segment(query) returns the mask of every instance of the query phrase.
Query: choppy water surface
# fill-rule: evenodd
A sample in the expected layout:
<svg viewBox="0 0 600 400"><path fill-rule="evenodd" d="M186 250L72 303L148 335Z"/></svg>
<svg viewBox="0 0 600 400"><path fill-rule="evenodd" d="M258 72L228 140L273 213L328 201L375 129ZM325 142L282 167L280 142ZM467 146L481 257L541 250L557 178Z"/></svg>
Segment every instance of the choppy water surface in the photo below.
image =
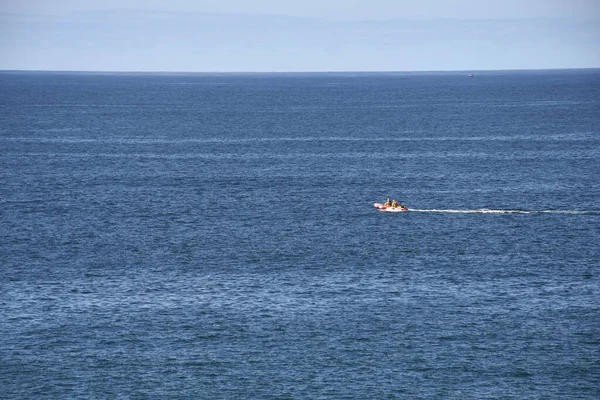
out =
<svg viewBox="0 0 600 400"><path fill-rule="evenodd" d="M600 71L481 72L471 79L464 74L303 74L259 75L28 73L0 72L0 352L0 384L4 398L377 399L600 398ZM371 205L392 197L409 206L408 212L383 213Z"/></svg>

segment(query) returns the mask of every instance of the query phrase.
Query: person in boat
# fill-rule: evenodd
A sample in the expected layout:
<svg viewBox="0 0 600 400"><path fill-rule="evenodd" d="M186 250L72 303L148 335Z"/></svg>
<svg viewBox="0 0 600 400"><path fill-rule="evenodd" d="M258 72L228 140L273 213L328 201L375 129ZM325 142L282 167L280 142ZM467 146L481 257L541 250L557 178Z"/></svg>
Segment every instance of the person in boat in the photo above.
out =
<svg viewBox="0 0 600 400"><path fill-rule="evenodd" d="M398 206L398 202L395 200L393 200L391 204L392 209L393 208L397 208Z"/></svg>
<svg viewBox="0 0 600 400"><path fill-rule="evenodd" d="M392 204L392 203L389 198L388 198L385 203L384 205L388 207L393 205Z"/></svg>

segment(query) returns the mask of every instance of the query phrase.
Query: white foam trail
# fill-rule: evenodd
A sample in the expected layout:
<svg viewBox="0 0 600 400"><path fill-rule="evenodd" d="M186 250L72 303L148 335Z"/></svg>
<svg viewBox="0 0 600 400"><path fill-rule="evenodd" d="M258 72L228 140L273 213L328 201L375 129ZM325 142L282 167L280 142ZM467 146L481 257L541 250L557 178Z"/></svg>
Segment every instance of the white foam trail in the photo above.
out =
<svg viewBox="0 0 600 400"><path fill-rule="evenodd" d="M525 214L529 214L533 211L515 210L488 209L426 209L409 209L409 211L420 212L448 213L482 213L503 214L510 213Z"/></svg>
<svg viewBox="0 0 600 400"><path fill-rule="evenodd" d="M566 214L571 214L580 215L584 214L589 215L600 215L600 210L542 210L540 211L535 211L538 213L545 213Z"/></svg>
<svg viewBox="0 0 600 400"><path fill-rule="evenodd" d="M593 215L600 215L600 210L526 210L504 209L410 209L407 211L416 212L447 213L471 213L494 214L532 214L543 213L566 214L571 214L580 215L584 214Z"/></svg>

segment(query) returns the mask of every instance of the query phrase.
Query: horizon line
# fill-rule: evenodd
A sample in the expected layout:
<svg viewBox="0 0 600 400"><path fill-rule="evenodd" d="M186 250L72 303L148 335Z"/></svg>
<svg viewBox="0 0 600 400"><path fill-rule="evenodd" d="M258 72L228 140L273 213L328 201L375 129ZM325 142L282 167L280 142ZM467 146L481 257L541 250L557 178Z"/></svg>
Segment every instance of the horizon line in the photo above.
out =
<svg viewBox="0 0 600 400"><path fill-rule="evenodd" d="M600 70L600 66L596 67L570 67L548 68L511 68L489 69L450 69L446 70L442 69L420 70L321 70L299 71L279 71L275 70L247 71L226 71L212 70L208 71L176 70L108 70L64 69L4 69L0 68L0 73L12 72L61 73L95 73L100 74L104 73L111 74L321 74L382 73L386 73L390 74L397 73L462 73L495 72L545 71L593 70Z"/></svg>

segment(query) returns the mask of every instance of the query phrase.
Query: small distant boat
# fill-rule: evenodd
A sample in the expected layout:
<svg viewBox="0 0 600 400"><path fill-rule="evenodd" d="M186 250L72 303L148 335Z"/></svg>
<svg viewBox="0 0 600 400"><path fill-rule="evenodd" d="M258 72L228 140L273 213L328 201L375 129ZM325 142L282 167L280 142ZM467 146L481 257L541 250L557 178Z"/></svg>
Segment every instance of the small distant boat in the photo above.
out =
<svg viewBox="0 0 600 400"><path fill-rule="evenodd" d="M469 78L473 78L473 74L469 74L468 76Z"/></svg>
<svg viewBox="0 0 600 400"><path fill-rule="evenodd" d="M380 203L374 203L374 207L380 211L395 212L409 211L408 210L408 208L402 205L390 206Z"/></svg>

